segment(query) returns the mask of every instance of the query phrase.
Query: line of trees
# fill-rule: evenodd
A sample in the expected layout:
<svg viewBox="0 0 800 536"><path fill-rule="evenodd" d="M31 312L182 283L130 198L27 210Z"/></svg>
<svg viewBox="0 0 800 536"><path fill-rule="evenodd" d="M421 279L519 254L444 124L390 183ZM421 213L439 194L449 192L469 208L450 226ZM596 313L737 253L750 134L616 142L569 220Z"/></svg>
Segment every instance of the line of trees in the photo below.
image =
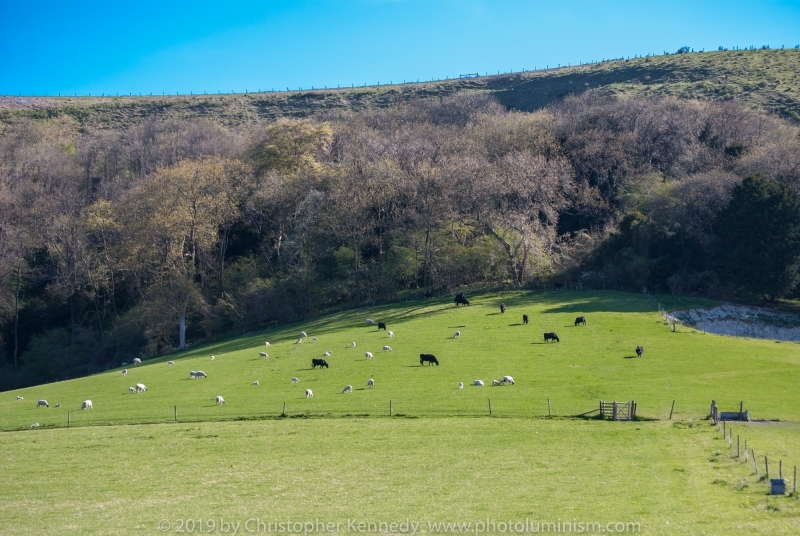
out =
<svg viewBox="0 0 800 536"><path fill-rule="evenodd" d="M0 132L0 389L91 373L134 357L172 351L190 344L336 308L394 299L406 293L430 295L473 284L522 288L566 275L593 284L641 286L670 292L775 299L796 292L800 254L800 140L797 127L736 105L660 98L619 100L590 91L534 113L509 112L490 97L470 93L365 112L341 112L310 120L284 120L226 128L210 122L147 120L125 131L90 131L64 118L8 124Z"/></svg>

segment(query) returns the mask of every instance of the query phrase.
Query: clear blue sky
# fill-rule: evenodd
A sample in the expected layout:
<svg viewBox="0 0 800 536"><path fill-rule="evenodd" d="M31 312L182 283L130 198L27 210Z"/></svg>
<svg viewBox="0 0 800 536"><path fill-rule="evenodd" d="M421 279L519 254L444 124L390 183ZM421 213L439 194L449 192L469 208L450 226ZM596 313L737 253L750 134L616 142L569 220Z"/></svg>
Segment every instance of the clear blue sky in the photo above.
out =
<svg viewBox="0 0 800 536"><path fill-rule="evenodd" d="M675 50L684 45L699 49L767 44L775 48L800 45L800 0L649 1L489 0L270 0L252 2L141 0L90 2L26 2L0 0L0 94L78 94L223 92L316 87L451 77L464 73L508 71Z"/></svg>

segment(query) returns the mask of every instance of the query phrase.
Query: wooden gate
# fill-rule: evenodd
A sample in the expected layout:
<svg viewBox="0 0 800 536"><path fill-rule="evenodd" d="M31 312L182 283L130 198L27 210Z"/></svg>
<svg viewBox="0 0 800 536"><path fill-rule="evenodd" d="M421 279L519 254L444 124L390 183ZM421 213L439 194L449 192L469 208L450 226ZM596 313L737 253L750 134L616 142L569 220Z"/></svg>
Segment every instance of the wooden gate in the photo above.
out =
<svg viewBox="0 0 800 536"><path fill-rule="evenodd" d="M604 419L609 418L613 420L635 420L637 406L635 401L623 402L605 402L601 400L600 403L600 417Z"/></svg>

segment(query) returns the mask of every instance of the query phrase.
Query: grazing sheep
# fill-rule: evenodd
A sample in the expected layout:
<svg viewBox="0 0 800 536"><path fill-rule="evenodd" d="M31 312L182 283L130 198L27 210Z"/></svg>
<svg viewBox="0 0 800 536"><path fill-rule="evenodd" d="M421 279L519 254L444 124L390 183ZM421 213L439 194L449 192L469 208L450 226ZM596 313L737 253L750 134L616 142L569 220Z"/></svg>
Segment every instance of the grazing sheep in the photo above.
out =
<svg viewBox="0 0 800 536"><path fill-rule="evenodd" d="M312 369L315 369L317 365L318 366L326 368L329 366L326 360L324 359L312 359Z"/></svg>
<svg viewBox="0 0 800 536"><path fill-rule="evenodd" d="M168 366L173 366L176 364L172 361L168 361Z"/></svg>
<svg viewBox="0 0 800 536"><path fill-rule="evenodd" d="M296 340L295 344L300 344L304 341L302 340L304 339L300 338Z"/></svg>
<svg viewBox="0 0 800 536"><path fill-rule="evenodd" d="M459 338L461 334L460 335L460 331L457 331L455 332L453 337L455 338Z"/></svg>
<svg viewBox="0 0 800 536"><path fill-rule="evenodd" d="M509 383L513 385L515 384L513 377L509 376L504 376L501 381L502 383L507 384Z"/></svg>
<svg viewBox="0 0 800 536"><path fill-rule="evenodd" d="M529 320L529 318L527 314L523 314L523 324L527 325Z"/></svg>
<svg viewBox="0 0 800 536"><path fill-rule="evenodd" d="M464 386L463 382L459 382L458 387L458 389L463 389Z"/></svg>
<svg viewBox="0 0 800 536"><path fill-rule="evenodd" d="M367 387L370 389L374 387L374 379L370 378L372 379L368 379L367 383Z"/></svg>
<svg viewBox="0 0 800 536"><path fill-rule="evenodd" d="M268 358L269 357L267 353L268 352L260 352L260 357Z"/></svg>
<svg viewBox="0 0 800 536"><path fill-rule="evenodd" d="M127 376L128 372L127 369L123 369L122 374L123 376Z"/></svg>
<svg viewBox="0 0 800 536"><path fill-rule="evenodd" d="M61 404L59 403L54 406L56 408L60 408L61 406Z"/></svg>
<svg viewBox="0 0 800 536"><path fill-rule="evenodd" d="M221 396L216 396L216 405L225 404L225 401L223 397Z"/></svg>
<svg viewBox="0 0 800 536"><path fill-rule="evenodd" d="M141 383L137 383L135 387L137 392L144 392L148 390L146 386L145 385Z"/></svg>
<svg viewBox="0 0 800 536"><path fill-rule="evenodd" d="M17 401L21 401L25 399L21 396L17 396L16 399Z"/></svg>
<svg viewBox="0 0 800 536"><path fill-rule="evenodd" d="M379 330L383 329L384 331L388 328L387 327L385 322L379 322L378 325L378 330Z"/></svg>
<svg viewBox="0 0 800 536"><path fill-rule="evenodd" d="M556 333L552 332L547 332L549 333L544 333L544 342L546 343L550 341L559 342L560 342L559 338Z"/></svg>
<svg viewBox="0 0 800 536"><path fill-rule="evenodd" d="M388 331L388 337L393 339L394 335L393 331Z"/></svg>
<svg viewBox="0 0 800 536"><path fill-rule="evenodd" d="M374 355L370 352L366 352L365 355L365 359L373 359L374 357Z"/></svg>
<svg viewBox="0 0 800 536"><path fill-rule="evenodd" d="M454 301L457 308L460 305L465 305L469 306L469 301L465 298L463 293L458 293L455 297Z"/></svg>
<svg viewBox="0 0 800 536"><path fill-rule="evenodd" d="M342 394L350 392L351 393L353 389L352 386L353 385L346 385L343 390L342 393Z"/></svg>
<svg viewBox="0 0 800 536"><path fill-rule="evenodd" d="M202 371L190 371L190 378L201 378L199 377L207 378L206 374Z"/></svg>
<svg viewBox="0 0 800 536"><path fill-rule="evenodd" d="M313 393L311 389L306 389L306 399L311 398L313 397Z"/></svg>
<svg viewBox="0 0 800 536"><path fill-rule="evenodd" d="M300 334L300 337L303 338L307 338L307 333L304 331L303 330Z"/></svg>
<svg viewBox="0 0 800 536"><path fill-rule="evenodd" d="M39 427L39 423L33 423L30 427L31 429L35 429Z"/></svg>
<svg viewBox="0 0 800 536"><path fill-rule="evenodd" d="M327 357L330 356L332 352L331 351L327 351L323 354L325 356L323 357Z"/></svg>
<svg viewBox="0 0 800 536"><path fill-rule="evenodd" d="M81 408L82 410L89 409L93 409L92 401L90 400L86 400L82 402Z"/></svg>
<svg viewBox="0 0 800 536"><path fill-rule="evenodd" d="M474 380L473 385L476 386L484 386L484 382L481 380Z"/></svg>
<svg viewBox="0 0 800 536"><path fill-rule="evenodd" d="M211 356L210 357L211 360L215 360L215 356L213 355Z"/></svg>
<svg viewBox="0 0 800 536"><path fill-rule="evenodd" d="M318 340L318 338L317 337L313 337L312 340L312 342L317 342Z"/></svg>
<svg viewBox="0 0 800 536"><path fill-rule="evenodd" d="M354 340L351 344L352 347L356 347L356 343Z"/></svg>
<svg viewBox="0 0 800 536"><path fill-rule="evenodd" d="M268 347L272 346L271 345L269 342L265 342L265 346Z"/></svg>
<svg viewBox="0 0 800 536"><path fill-rule="evenodd" d="M135 387L129 387L129 392L131 393L135 393L137 392Z"/></svg>
<svg viewBox="0 0 800 536"><path fill-rule="evenodd" d="M291 380L292 383L298 383L300 380L298 378L294 377L292 377Z"/></svg>
<svg viewBox="0 0 800 536"><path fill-rule="evenodd" d="M641 346L637 346L636 349L636 353L638 357L642 357L643 351L643 347Z"/></svg>
<svg viewBox="0 0 800 536"><path fill-rule="evenodd" d="M434 355L430 354L420 354L420 364L421 366L426 362L430 363L431 367L434 363L435 364L439 367L439 363L437 359Z"/></svg>
<svg viewBox="0 0 800 536"><path fill-rule="evenodd" d="M259 385L259 381L255 381L251 384L257 386Z"/></svg>
<svg viewBox="0 0 800 536"><path fill-rule="evenodd" d="M498 380L492 380L492 386L500 386L501 384L502 383Z"/></svg>
<svg viewBox="0 0 800 536"><path fill-rule="evenodd" d="M578 326L580 324L586 326L586 320L585 316L580 316L575 319L574 326Z"/></svg>
<svg viewBox="0 0 800 536"><path fill-rule="evenodd" d="M141 359L139 358L134 358L133 360L133 364L136 365L142 364L141 363Z"/></svg>
<svg viewBox="0 0 800 536"><path fill-rule="evenodd" d="M375 321L372 319L367 318L366 321L366 325L370 326L375 324Z"/></svg>
<svg viewBox="0 0 800 536"><path fill-rule="evenodd" d="M38 400L37 404L37 408L43 406L48 407L49 409L49 405L47 401L42 399L43 400Z"/></svg>
<svg viewBox="0 0 800 536"><path fill-rule="evenodd" d="M504 314L506 310L506 306L505 303L501 303L500 306L501 314Z"/></svg>
<svg viewBox="0 0 800 536"><path fill-rule="evenodd" d="M384 352L391 352L392 350L393 349L389 346L384 346L383 349Z"/></svg>

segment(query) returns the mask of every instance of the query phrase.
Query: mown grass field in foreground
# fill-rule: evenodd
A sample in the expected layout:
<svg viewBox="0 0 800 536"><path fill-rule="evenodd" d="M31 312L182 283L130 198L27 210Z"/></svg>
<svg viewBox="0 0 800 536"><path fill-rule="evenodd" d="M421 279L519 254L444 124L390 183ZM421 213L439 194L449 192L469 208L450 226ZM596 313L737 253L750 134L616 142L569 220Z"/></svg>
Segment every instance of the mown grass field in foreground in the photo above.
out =
<svg viewBox="0 0 800 536"><path fill-rule="evenodd" d="M187 519L194 520L193 533L221 533L221 521L240 524L238 534L246 534L246 520L342 523L339 534L348 534L347 520L370 522L419 522L418 533L433 534L428 522L526 521L558 522L639 523L639 534L797 534L800 529L800 510L796 497L769 497L764 483L757 483L752 466L731 458L726 444L707 422L612 422L513 418L503 419L477 418L339 418L335 419L291 419L250 422L184 423L9 432L0 434L3 468L0 474L0 531L4 534L172 534L188 531ZM170 530L158 530L166 519Z"/></svg>

